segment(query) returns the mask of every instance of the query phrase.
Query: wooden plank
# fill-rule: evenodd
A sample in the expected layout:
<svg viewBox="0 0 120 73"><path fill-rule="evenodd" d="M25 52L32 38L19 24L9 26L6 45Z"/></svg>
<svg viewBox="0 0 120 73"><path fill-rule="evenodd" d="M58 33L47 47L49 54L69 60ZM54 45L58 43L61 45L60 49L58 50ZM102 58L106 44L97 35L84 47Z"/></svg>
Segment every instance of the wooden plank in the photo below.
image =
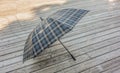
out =
<svg viewBox="0 0 120 73"><path fill-rule="evenodd" d="M116 36L114 35L117 34L118 36L119 31L118 33L113 33L112 35ZM83 42L83 44L81 46L85 44ZM0 66L4 66L4 62L3 65ZM103 36L102 40L104 38ZM106 35L109 36L111 35ZM6 61L5 63L7 64ZM99 40L101 40L100 38ZM91 43L92 43L92 42L91 41ZM88 43L88 45L89 45L89 44ZM17 60L16 59L16 61L17 61Z"/></svg>
<svg viewBox="0 0 120 73"><path fill-rule="evenodd" d="M120 56L117 50L119 50L119 24L119 6L120 2L118 1L114 1L115 5L111 5L112 3L105 0L101 1L100 0L96 1L88 1L86 0L77 2L72 0L66 4L65 4L60 7L59 6L53 7L51 7L50 13L54 12L59 9L64 8L72 7L77 8L82 8L87 9L92 11L86 15L81 22L77 25L73 31L65 36L64 36L62 40L67 47L69 47L70 51L80 60L85 57L86 58L82 60L84 61L77 61L77 63L73 63L69 56L63 48L59 45L58 44L60 43L55 43L50 49L45 52L38 58L37 59L28 61L27 64L22 65L22 52L25 40L25 38L31 30L28 29L33 28L34 24L26 25L30 23L26 21L21 21L21 24L26 24L21 26L22 30L18 29L20 28L12 29L6 28L6 30L2 31L0 36L2 36L0 41L1 46L0 49L0 67L1 73L4 73L10 71L10 73L27 73L32 72L37 73L35 72L48 73L59 72L60 70L60 73L74 73L84 71L89 69L94 72L99 72L103 68L105 69L101 72L111 72L118 73L120 68L116 65L118 64L119 66L119 60L113 62L111 59L113 59L118 56ZM10 28L17 27L20 25L18 24L14 24L10 26ZM49 15L49 13L47 12L40 12L42 13L37 15L39 16L43 14ZM50 59L52 55L53 59L51 61ZM83 68L79 70L79 66ZM111 6L112 7L111 10L109 10ZM12 33L15 33L11 35L8 35ZM93 57L90 60L89 57ZM21 39L22 40L17 40L17 39ZM82 27L82 29L79 28ZM15 37L19 36L18 37L18 38ZM107 56L110 55L110 57ZM28 28L25 27L30 27ZM17 30L19 31L14 31ZM82 33L81 35L79 34ZM18 43L19 45L16 44ZM99 61L101 60L102 62ZM89 70L88 73L90 72Z"/></svg>
<svg viewBox="0 0 120 73"><path fill-rule="evenodd" d="M83 54L85 52L82 53L82 52L81 48L80 50L76 50L76 51L72 53L75 55L79 54ZM106 45L108 45L106 44L111 44L110 40L112 39L108 40L109 41L106 40L105 42L101 42ZM74 51L77 47L78 46L77 44L75 49L75 46L72 47L74 48L70 47L68 48L70 49L74 49ZM117 42L119 38L113 38L116 39ZM30 71L31 71L32 68L31 68L29 69L27 70ZM60 51L57 52L56 50L56 54L58 54ZM99 49L99 45L98 47L95 47ZM83 48L82 49L83 49L87 48L85 47ZM96 46L96 44L93 45ZM113 41L115 41L114 39ZM99 42L98 44L100 44ZM38 65L37 63L36 65ZM108 42L109 42L110 43L108 43ZM103 46L104 46L104 45L103 44ZM100 47L101 47L101 46L100 45ZM55 54L55 53L54 52L54 54ZM53 56L54 56L54 55L53 54ZM28 65L28 67L29 67L29 66ZM25 68L24 67L24 69L25 69ZM36 67L36 69L37 69L37 68Z"/></svg>
<svg viewBox="0 0 120 73"><path fill-rule="evenodd" d="M86 27L86 29L87 29L87 28Z"/></svg>
<svg viewBox="0 0 120 73"><path fill-rule="evenodd" d="M95 57L102 54L107 53L108 53L115 50L120 48L119 44L120 46L120 42L116 42L118 43L114 43L113 45L108 45L110 46L100 48L97 50L93 51L89 53L86 53L91 57Z"/></svg>
<svg viewBox="0 0 120 73"><path fill-rule="evenodd" d="M119 73L120 71L120 64L116 67L114 67L106 71L102 72L103 73Z"/></svg>
<svg viewBox="0 0 120 73"><path fill-rule="evenodd" d="M114 69L115 67L115 69L119 67L120 63L120 57L116 57L118 58L114 58L111 60L106 62L94 67L89 69L82 72L80 73L90 73L88 72L93 73L108 73L106 72L110 73L110 71Z"/></svg>
<svg viewBox="0 0 120 73"><path fill-rule="evenodd" d="M64 70L60 70L56 73L62 73L63 72L67 73L67 71L69 71L74 68L76 72L79 72L86 69L94 66L102 63L116 57L120 56L120 52L119 54L120 50L119 48L118 50L111 52L96 58L85 62L80 64L76 64L67 68L63 69ZM40 72L39 70L38 73ZM37 73L37 72L36 71L36 73Z"/></svg>
<svg viewBox="0 0 120 73"><path fill-rule="evenodd" d="M6 52L7 52L7 51L6 50ZM2 53L3 53L3 52L2 51ZM8 51L8 53L9 53L9 52ZM4 52L4 54L5 54L5 53Z"/></svg>
<svg viewBox="0 0 120 73"><path fill-rule="evenodd" d="M117 70L112 73L119 73L120 71L120 67L119 69L115 69Z"/></svg>
<svg viewBox="0 0 120 73"><path fill-rule="evenodd" d="M118 35L119 34L119 32L116 33L113 31L114 33L112 35L116 36L115 35ZM87 44L89 45L90 43L87 42L86 44L84 45L84 43L81 43L82 46L84 46ZM68 42L70 46L70 42ZM96 37L97 37L97 34L96 34ZM94 37L94 40L95 40L95 37ZM99 35L100 36L103 34ZM99 40L101 40L100 38ZM1 63L2 65L3 63ZM104 37L102 38L103 39ZM75 43L76 41L74 42ZM66 44L68 44L66 43ZM108 36L108 35L107 35ZM88 37L87 37L88 38ZM91 38L91 37L90 37ZM98 38L97 38L98 39ZM88 39L87 40L88 40ZM77 40L78 41L78 40ZM82 41L82 40L81 41ZM84 40L83 40L84 41ZM93 41L93 40L92 40Z"/></svg>
<svg viewBox="0 0 120 73"><path fill-rule="evenodd" d="M88 29L83 27L83 31L85 29L87 30ZM9 45L9 47L14 45ZM82 32L82 29L81 32L78 32L81 33ZM68 33L69 35L71 34L71 31L70 34ZM85 34L88 34L88 33L85 33ZM75 34L77 33L76 31ZM91 33L90 31L89 33ZM94 32L94 30L93 31ZM5 46L7 48L7 47ZM119 25L119 24L118 24ZM112 25L111 26L112 26ZM88 27L89 28L89 27ZM103 28L102 28L103 29ZM101 30L101 29L100 29ZM74 33L74 32L73 32ZM81 35L82 35L82 34ZM24 42L24 41L23 41ZM19 42L18 43L19 43ZM16 44L16 43L15 43ZM24 44L24 43L23 44ZM4 50L5 50L5 49Z"/></svg>
<svg viewBox="0 0 120 73"><path fill-rule="evenodd" d="M120 66L120 57L116 57L118 58L113 58L113 59L105 63L101 64L101 67L104 69L100 71L103 72L104 72L112 69L118 66Z"/></svg>
<svg viewBox="0 0 120 73"><path fill-rule="evenodd" d="M91 68L82 72L78 72L81 73L98 73L102 72L98 69L102 68L100 66L96 66L96 67Z"/></svg>
<svg viewBox="0 0 120 73"><path fill-rule="evenodd" d="M26 73L29 73L36 70L42 69L48 67L49 69L49 66L52 67L51 64L52 64L56 66L58 65L55 65L61 62L63 61L61 60L66 61L67 59L67 62L71 63L71 65L73 61L74 63L76 62L71 59L71 61L69 56L69 60L66 58L65 60L64 58L69 55L64 54L61 56L59 56L55 58L52 58L52 60L49 59L48 61L41 62L36 65L30 66L29 66L26 68L25 69L23 68L20 70L15 70L20 72L21 70L25 70ZM79 62L82 62L89 59L87 55L83 55L75 57L79 60L81 61ZM12 71L9 73L11 73L16 71ZM50 71L54 71L54 69L53 69ZM60 68L58 66L58 68L56 70ZM59 59L58 60L58 58L59 58ZM47 63L47 64L46 65L46 63ZM69 64L68 63L68 65L69 65ZM66 66L67 66L67 65L66 64ZM27 70L28 69L30 70ZM48 72L49 72L49 71L48 70Z"/></svg>

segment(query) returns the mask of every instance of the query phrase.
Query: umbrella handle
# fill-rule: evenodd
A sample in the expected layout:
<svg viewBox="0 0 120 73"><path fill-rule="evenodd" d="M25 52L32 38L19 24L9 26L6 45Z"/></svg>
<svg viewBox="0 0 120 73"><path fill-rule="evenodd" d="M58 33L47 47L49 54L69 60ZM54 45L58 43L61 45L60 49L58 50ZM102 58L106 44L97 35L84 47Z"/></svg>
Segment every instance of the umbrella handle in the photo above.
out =
<svg viewBox="0 0 120 73"><path fill-rule="evenodd" d="M70 52L64 44L58 39L58 40L61 44L66 50L70 55L75 62L76 60L76 59Z"/></svg>

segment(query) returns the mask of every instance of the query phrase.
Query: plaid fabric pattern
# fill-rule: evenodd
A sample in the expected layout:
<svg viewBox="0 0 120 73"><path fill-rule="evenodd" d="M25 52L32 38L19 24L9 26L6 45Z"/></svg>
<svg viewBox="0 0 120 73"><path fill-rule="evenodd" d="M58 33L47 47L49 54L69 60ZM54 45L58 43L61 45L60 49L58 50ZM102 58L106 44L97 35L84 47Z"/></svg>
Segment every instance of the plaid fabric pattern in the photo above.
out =
<svg viewBox="0 0 120 73"><path fill-rule="evenodd" d="M29 59L33 58L40 54L41 52L52 44L58 39L63 36L63 35L71 30L72 30L72 29L83 16L88 12L87 10L79 9L65 9L61 10L50 16L41 22L42 27L39 25L34 29L28 37L27 41L26 41L24 50L23 61L25 61ZM47 26L44 26L45 25Z"/></svg>

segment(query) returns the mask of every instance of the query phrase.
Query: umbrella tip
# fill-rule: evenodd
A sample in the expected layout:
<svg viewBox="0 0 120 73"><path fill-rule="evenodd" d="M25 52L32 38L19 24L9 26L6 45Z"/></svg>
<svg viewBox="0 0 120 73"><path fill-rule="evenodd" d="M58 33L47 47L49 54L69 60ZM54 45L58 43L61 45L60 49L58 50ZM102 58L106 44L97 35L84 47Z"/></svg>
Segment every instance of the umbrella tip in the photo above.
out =
<svg viewBox="0 0 120 73"><path fill-rule="evenodd" d="M43 21L43 19L44 18L40 17L40 20Z"/></svg>

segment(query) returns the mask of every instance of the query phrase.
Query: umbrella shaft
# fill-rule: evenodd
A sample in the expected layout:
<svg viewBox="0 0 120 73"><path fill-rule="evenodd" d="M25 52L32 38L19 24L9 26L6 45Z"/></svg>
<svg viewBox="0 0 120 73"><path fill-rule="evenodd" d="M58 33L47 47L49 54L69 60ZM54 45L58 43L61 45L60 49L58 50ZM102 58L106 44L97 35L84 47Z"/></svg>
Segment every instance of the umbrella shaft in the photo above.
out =
<svg viewBox="0 0 120 73"><path fill-rule="evenodd" d="M58 39L58 40L61 44L66 50L70 55L75 62L76 59L70 52L64 44Z"/></svg>

